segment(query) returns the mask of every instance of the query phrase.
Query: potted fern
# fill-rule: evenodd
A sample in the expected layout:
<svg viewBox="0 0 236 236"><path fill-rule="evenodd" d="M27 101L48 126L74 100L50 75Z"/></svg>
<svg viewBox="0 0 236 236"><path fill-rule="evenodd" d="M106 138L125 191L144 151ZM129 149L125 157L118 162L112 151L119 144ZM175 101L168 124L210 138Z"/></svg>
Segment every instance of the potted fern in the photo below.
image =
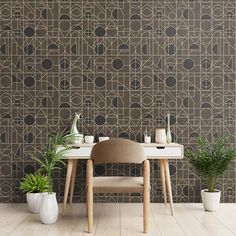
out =
<svg viewBox="0 0 236 236"><path fill-rule="evenodd" d="M200 137L197 140L197 150L195 151L191 150L187 150L185 156L189 161L191 165L195 168L197 172L201 177L203 181L207 186L207 189L203 189L201 192L201 195L204 208L207 211L216 211L219 206L220 202L221 191L215 188L216 182L219 176L221 176L227 171L229 166L235 158L236 154L236 149L226 145L228 137L224 136L223 138L219 138L214 140L212 144L209 143L204 139Z"/></svg>
<svg viewBox="0 0 236 236"><path fill-rule="evenodd" d="M20 190L21 190L25 193L26 193L27 198L27 202L30 210L32 213L39 213L39 209L42 196L42 193L49 191L49 180L48 176L42 175L41 173L37 172L33 174L29 174L25 176L20 184Z"/></svg>
<svg viewBox="0 0 236 236"><path fill-rule="evenodd" d="M39 170L47 176L49 181L49 185L48 192L44 194L43 193L40 209L40 219L42 223L47 224L52 224L56 222L58 217L58 205L55 192L53 192L53 181L52 177L54 172L59 170L60 172L61 168L60 165L65 165L63 158L68 149L69 148L65 146L65 139L63 135L62 134L58 134L51 136L49 139L49 143L48 147L43 150L41 157L32 157L32 159L39 163L40 167L40 169ZM57 150L57 145L64 145L65 149L61 150Z"/></svg>

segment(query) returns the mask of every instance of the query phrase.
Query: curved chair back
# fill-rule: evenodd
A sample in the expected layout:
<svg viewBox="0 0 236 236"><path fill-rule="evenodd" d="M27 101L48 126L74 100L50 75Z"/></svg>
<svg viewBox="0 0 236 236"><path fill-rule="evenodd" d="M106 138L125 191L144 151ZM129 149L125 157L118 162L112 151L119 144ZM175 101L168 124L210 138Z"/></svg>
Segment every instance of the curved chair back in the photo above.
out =
<svg viewBox="0 0 236 236"><path fill-rule="evenodd" d="M146 159L143 148L139 143L130 140L122 139L116 139L112 140L109 140L100 142L93 146L91 153L91 159L95 162L93 163L98 163L102 164L103 163L137 163L141 164Z"/></svg>

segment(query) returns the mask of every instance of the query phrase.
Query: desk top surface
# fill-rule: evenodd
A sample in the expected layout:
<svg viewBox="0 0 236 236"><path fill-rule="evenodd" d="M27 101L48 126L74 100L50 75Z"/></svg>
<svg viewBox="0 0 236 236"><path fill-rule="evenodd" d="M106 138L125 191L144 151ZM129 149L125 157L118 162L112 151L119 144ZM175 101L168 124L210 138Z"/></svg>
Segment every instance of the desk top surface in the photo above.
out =
<svg viewBox="0 0 236 236"><path fill-rule="evenodd" d="M159 143L149 143L151 144L139 143L144 147L183 147L183 145L176 143L167 143L165 144L161 143L163 144ZM82 144L71 144L67 146L72 148L75 147L75 148L82 147L80 148L85 147L92 147L97 143L93 143L89 144L84 143ZM59 146L61 146L60 144Z"/></svg>

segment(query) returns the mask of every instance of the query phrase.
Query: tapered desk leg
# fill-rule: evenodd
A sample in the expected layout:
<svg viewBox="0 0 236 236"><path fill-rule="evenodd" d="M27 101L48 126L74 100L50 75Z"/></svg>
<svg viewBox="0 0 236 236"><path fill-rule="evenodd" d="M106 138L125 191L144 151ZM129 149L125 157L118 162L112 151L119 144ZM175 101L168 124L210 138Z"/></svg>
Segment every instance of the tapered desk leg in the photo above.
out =
<svg viewBox="0 0 236 236"><path fill-rule="evenodd" d="M166 160L163 160L165 170L165 174L167 186L167 188L169 199L171 211L171 214L174 215L173 200L172 195L171 182L170 177L169 166L168 159L164 159Z"/></svg>
<svg viewBox="0 0 236 236"><path fill-rule="evenodd" d="M66 206L68 197L69 189L71 178L73 166L73 160L69 159L68 158L67 170L66 181L64 194L63 209L62 213L64 214L64 213Z"/></svg>
<svg viewBox="0 0 236 236"><path fill-rule="evenodd" d="M77 160L73 160L73 166L71 178L70 187L70 195L69 204L72 205L73 196L74 192L75 181L76 175L77 164Z"/></svg>
<svg viewBox="0 0 236 236"><path fill-rule="evenodd" d="M167 204L166 188L165 172L165 170L163 160L159 160L160 166L160 174L162 183L162 187L164 196L164 203Z"/></svg>

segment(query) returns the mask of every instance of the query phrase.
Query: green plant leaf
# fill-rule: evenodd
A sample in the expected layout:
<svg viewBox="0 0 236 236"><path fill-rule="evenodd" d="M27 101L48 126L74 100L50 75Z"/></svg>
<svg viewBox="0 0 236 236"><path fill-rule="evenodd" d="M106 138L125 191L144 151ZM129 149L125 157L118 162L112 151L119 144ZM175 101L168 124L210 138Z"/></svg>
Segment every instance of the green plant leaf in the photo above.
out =
<svg viewBox="0 0 236 236"><path fill-rule="evenodd" d="M229 166L235 158L236 154L236 149L231 147L226 146L229 137L225 136L221 138L215 139L213 143L211 144L201 137L197 138L197 151L190 150L190 149L186 151L185 156L193 167L196 169L197 173L201 176L203 180L207 185L208 191L213 192L215 188L216 182L218 177L222 175L228 170Z"/></svg>
<svg viewBox="0 0 236 236"><path fill-rule="evenodd" d="M48 176L42 175L41 173L37 172L33 174L29 174L24 177L20 184L20 190L21 190L26 193L35 193L48 192L50 188L49 180Z"/></svg>

